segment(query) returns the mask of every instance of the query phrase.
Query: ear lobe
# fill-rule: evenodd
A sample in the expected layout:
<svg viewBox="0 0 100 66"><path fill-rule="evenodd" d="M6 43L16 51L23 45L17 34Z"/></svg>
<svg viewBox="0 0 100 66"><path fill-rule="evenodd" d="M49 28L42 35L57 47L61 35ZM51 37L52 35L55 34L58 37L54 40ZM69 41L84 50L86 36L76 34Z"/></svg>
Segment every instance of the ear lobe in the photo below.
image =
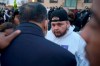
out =
<svg viewBox="0 0 100 66"><path fill-rule="evenodd" d="M44 33L46 35L48 28L48 20L44 20L42 23L43 34Z"/></svg>
<svg viewBox="0 0 100 66"><path fill-rule="evenodd" d="M71 22L67 21L67 27L68 25L67 29L68 28L70 27L70 23Z"/></svg>
<svg viewBox="0 0 100 66"><path fill-rule="evenodd" d="M47 32L48 28L48 20L45 20L45 29Z"/></svg>

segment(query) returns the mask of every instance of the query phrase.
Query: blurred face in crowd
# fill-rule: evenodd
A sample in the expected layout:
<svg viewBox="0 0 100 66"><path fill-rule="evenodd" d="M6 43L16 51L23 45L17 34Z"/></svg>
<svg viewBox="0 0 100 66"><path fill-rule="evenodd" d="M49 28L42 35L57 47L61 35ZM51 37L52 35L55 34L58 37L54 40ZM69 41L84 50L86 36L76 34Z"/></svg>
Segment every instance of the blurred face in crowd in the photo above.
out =
<svg viewBox="0 0 100 66"><path fill-rule="evenodd" d="M0 25L0 32L4 33L6 37L7 36L9 35L14 31L15 27L11 22L6 22Z"/></svg>
<svg viewBox="0 0 100 66"><path fill-rule="evenodd" d="M6 29L4 32L6 36L10 35L14 30L13 28L8 28L10 29Z"/></svg>
<svg viewBox="0 0 100 66"><path fill-rule="evenodd" d="M51 22L52 30L52 31L56 37L60 37L64 35L65 35L65 34L69 28L70 24L69 21L59 21L55 22ZM59 18L56 17L52 18L52 20L59 20L57 19Z"/></svg>
<svg viewBox="0 0 100 66"><path fill-rule="evenodd" d="M93 3L92 8L93 12L94 12L92 17L91 18L89 22L82 31L82 34L81 34L84 39L85 39L87 43L86 48L86 56L88 59L90 63L90 66L100 66L100 10L99 3L100 5L100 0L93 0Z"/></svg>

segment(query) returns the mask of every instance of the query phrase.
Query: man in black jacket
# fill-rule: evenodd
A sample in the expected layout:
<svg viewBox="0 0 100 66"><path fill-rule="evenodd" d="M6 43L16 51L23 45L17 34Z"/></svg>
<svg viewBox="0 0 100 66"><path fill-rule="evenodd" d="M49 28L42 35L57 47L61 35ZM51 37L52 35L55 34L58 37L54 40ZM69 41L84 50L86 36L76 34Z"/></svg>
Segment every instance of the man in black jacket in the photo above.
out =
<svg viewBox="0 0 100 66"><path fill-rule="evenodd" d="M19 28L16 28L21 30L21 34L14 39L11 43L10 46L9 46L2 52L1 61L1 66L76 66L76 61L74 55L73 55L68 51L64 49L56 44L49 41L44 38L44 34L46 33L47 27L47 12L45 7L39 3L35 3L29 2L31 3L27 3L21 6L19 10L21 12L19 13L21 24L17 27Z"/></svg>

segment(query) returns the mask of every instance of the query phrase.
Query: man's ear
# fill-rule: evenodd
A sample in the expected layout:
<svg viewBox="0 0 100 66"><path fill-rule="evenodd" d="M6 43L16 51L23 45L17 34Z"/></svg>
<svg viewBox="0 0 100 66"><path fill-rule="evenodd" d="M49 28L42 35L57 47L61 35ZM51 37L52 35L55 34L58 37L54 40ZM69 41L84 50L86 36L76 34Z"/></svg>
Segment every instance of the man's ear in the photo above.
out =
<svg viewBox="0 0 100 66"><path fill-rule="evenodd" d="M44 23L44 28L46 32L48 29L48 20L45 20Z"/></svg>
<svg viewBox="0 0 100 66"><path fill-rule="evenodd" d="M46 20L45 21L46 30L48 30L48 22L50 21Z"/></svg>
<svg viewBox="0 0 100 66"><path fill-rule="evenodd" d="M67 28L71 27L70 26L70 22L69 21L65 22L67 23Z"/></svg>
<svg viewBox="0 0 100 66"><path fill-rule="evenodd" d="M42 23L42 29L45 34L47 33L48 27L48 20L44 20Z"/></svg>

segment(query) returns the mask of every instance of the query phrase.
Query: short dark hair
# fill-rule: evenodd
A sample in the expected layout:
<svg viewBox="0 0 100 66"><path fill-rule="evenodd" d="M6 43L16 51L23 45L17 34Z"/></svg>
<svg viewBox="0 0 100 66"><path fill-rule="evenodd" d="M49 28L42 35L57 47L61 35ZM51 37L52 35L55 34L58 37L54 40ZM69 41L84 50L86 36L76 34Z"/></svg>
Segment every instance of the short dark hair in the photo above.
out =
<svg viewBox="0 0 100 66"><path fill-rule="evenodd" d="M0 32L3 32L7 29L11 29L11 28L15 29L15 26L10 22L6 22L0 25Z"/></svg>
<svg viewBox="0 0 100 66"><path fill-rule="evenodd" d="M47 19L47 11L45 7L41 4L37 2L28 2L30 3L23 4L19 9L19 14L20 22L24 22L32 20L33 21L40 23L45 19Z"/></svg>

